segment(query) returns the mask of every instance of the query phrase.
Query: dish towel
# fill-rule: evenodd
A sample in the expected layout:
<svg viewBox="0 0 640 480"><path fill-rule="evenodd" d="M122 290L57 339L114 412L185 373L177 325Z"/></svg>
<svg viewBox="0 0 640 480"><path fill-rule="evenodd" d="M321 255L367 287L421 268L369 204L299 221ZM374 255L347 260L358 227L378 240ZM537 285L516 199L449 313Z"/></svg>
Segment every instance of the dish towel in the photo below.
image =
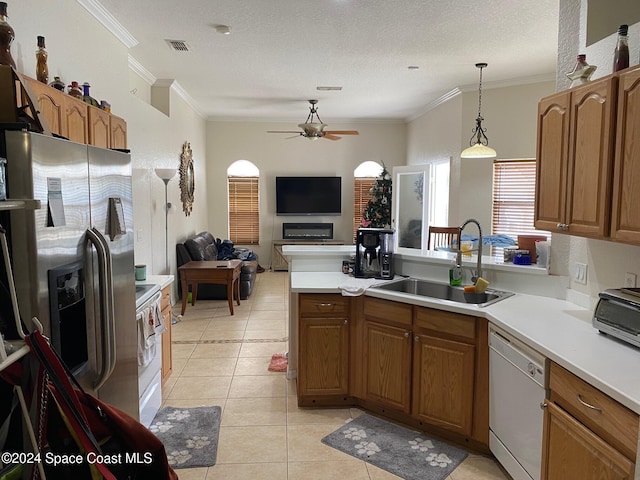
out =
<svg viewBox="0 0 640 480"><path fill-rule="evenodd" d="M386 283L388 280L386 279L384 280L372 278L363 278L347 277L346 282L339 286L340 291L343 296L358 296L364 294L366 289L378 284Z"/></svg>

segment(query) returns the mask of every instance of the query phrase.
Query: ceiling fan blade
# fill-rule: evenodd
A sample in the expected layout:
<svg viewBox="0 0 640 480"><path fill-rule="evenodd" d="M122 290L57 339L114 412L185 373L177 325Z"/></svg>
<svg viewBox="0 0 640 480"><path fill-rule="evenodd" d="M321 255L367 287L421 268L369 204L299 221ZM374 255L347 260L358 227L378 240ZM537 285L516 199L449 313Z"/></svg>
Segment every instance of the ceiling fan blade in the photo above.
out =
<svg viewBox="0 0 640 480"><path fill-rule="evenodd" d="M298 131L268 131L265 133L289 133L300 134L300 132Z"/></svg>
<svg viewBox="0 0 640 480"><path fill-rule="evenodd" d="M326 133L320 138L323 138L331 140L338 140L342 137L339 137L330 133Z"/></svg>
<svg viewBox="0 0 640 480"><path fill-rule="evenodd" d="M354 130L349 130L351 131L346 130L342 131L338 130L330 130L324 132L328 134L343 135L359 135L359 132Z"/></svg>

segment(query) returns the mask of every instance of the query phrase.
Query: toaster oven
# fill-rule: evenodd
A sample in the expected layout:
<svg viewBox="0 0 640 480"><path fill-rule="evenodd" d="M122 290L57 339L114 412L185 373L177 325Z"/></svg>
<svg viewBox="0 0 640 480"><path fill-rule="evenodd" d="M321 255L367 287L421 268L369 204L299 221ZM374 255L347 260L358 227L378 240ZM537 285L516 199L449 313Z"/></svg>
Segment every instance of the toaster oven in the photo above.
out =
<svg viewBox="0 0 640 480"><path fill-rule="evenodd" d="M640 288L623 288L619 289L607 289L599 294L599 300L596 306L592 321L593 326L602 332L622 340L637 347L640 347Z"/></svg>

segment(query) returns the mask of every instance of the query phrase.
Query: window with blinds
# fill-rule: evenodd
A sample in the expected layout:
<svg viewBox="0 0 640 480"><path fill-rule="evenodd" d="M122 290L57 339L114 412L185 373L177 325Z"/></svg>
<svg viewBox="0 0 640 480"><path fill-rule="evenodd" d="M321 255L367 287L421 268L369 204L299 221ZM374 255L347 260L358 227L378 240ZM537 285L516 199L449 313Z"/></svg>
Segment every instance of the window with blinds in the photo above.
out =
<svg viewBox="0 0 640 480"><path fill-rule="evenodd" d="M364 209L372 197L370 190L376 182L377 178L365 177L361 177L357 178L354 178L354 213L353 236L353 242L355 245L356 233L357 229L361 226L361 222Z"/></svg>
<svg viewBox="0 0 640 480"><path fill-rule="evenodd" d="M229 238L235 245L259 245L259 177L244 177L228 176L228 183L229 207Z"/></svg>
<svg viewBox="0 0 640 480"><path fill-rule="evenodd" d="M550 236L549 232L536 230L534 226L534 215L536 168L535 160L494 160L493 185L492 234L504 234L516 239L519 234L539 234Z"/></svg>

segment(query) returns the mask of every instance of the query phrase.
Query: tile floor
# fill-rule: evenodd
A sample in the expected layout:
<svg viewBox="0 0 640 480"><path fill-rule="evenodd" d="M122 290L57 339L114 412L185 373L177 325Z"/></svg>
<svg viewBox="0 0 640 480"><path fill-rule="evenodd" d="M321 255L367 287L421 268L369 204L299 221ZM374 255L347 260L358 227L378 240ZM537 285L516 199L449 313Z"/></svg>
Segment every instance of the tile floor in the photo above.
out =
<svg viewBox="0 0 640 480"><path fill-rule="evenodd" d="M235 315L230 315L226 301L198 301L195 306L188 305L182 321L173 325L173 373L163 388L164 405L183 406L219 405L223 410L216 466L206 468L178 469L180 480L326 480L349 478L353 480L390 480L398 477L322 444L320 439L344 424L346 420L361 414L358 409L310 409L297 407L295 381L287 381L284 373L274 373L267 370L272 354L287 351L288 311L288 273L268 271L259 275L252 296L235 308ZM447 480L507 480L511 479L495 461L488 457L472 454L449 476Z"/></svg>

